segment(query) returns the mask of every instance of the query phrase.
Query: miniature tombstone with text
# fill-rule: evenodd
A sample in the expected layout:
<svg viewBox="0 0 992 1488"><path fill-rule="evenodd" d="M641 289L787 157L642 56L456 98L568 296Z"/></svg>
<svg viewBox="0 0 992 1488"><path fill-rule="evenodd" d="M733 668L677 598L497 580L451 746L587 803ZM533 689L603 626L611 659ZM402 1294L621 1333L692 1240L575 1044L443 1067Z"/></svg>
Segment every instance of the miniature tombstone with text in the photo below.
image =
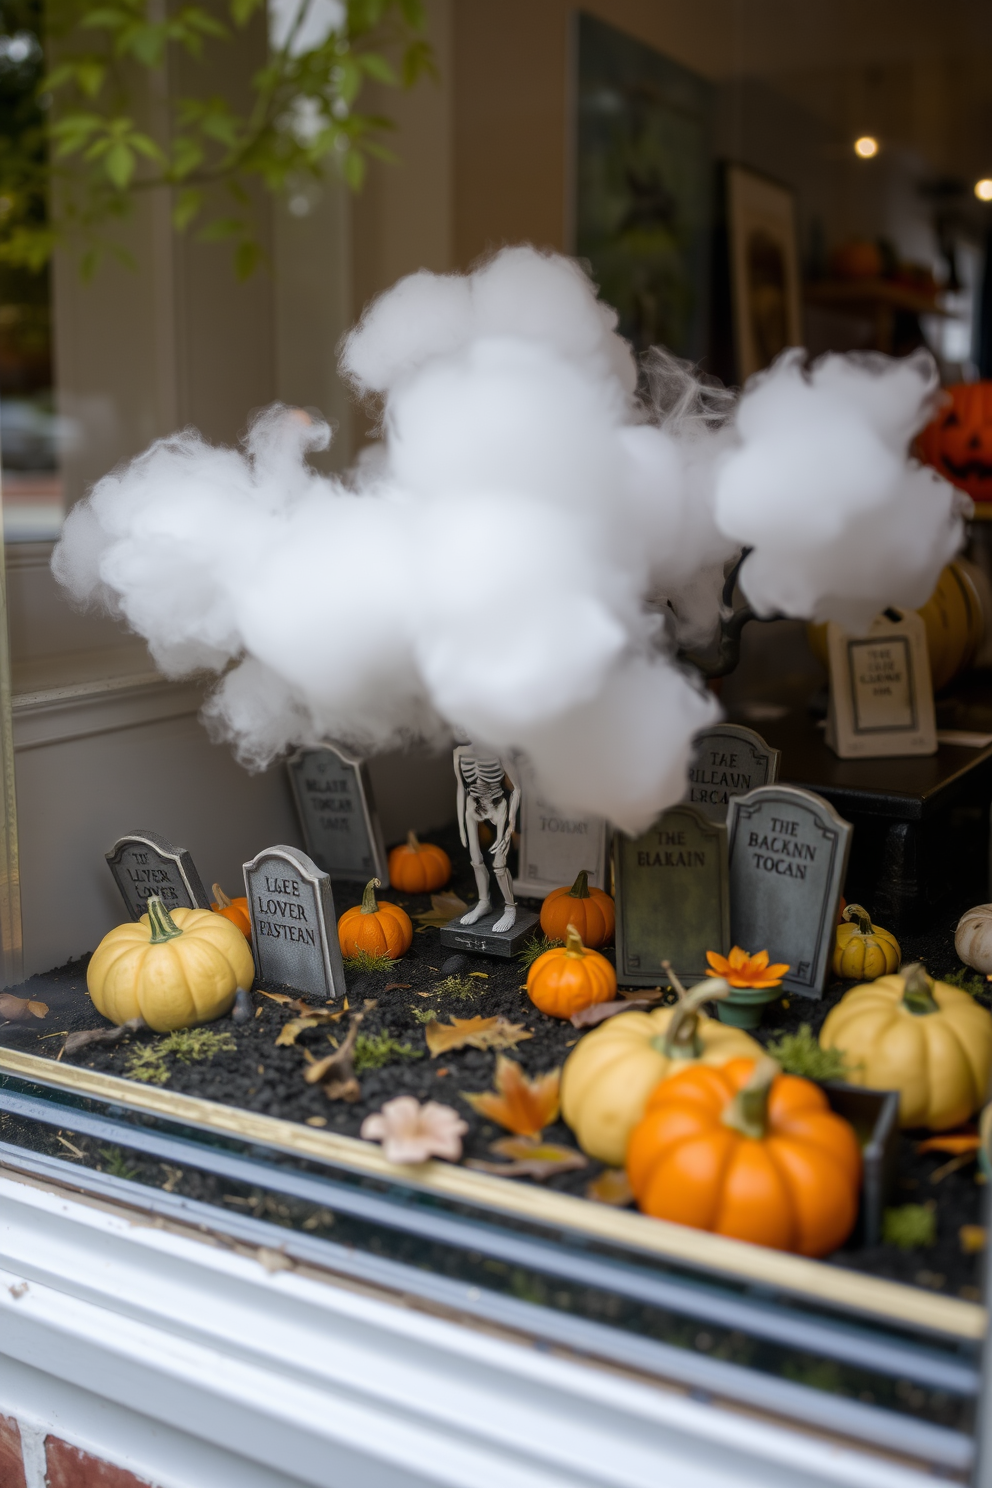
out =
<svg viewBox="0 0 992 1488"><path fill-rule="evenodd" d="M688 784L685 800L711 819L725 822L730 798L774 782L778 776L780 752L769 747L758 733L744 726L722 723L700 732L694 739L694 756L688 772Z"/></svg>
<svg viewBox="0 0 992 1488"><path fill-rule="evenodd" d="M666 975L661 963L668 959L679 978L701 979L707 970L706 950L725 954L729 949L730 918L727 867L727 840L725 824L709 819L694 807L682 803L663 813L647 832L635 839L618 833L614 837L616 909L616 966L621 985L663 985Z"/></svg>
<svg viewBox="0 0 992 1488"><path fill-rule="evenodd" d="M541 797L525 776L519 814L518 872L514 883L515 891L521 895L543 898L555 888L572 884L583 869L587 870L589 884L607 890L606 873L607 829L605 820L599 817L583 816L560 812Z"/></svg>
<svg viewBox="0 0 992 1488"><path fill-rule="evenodd" d="M297 750L288 762L289 775L308 853L318 867L333 877L362 883L376 876L382 885L388 885L387 858L366 764L333 746Z"/></svg>
<svg viewBox="0 0 992 1488"><path fill-rule="evenodd" d="M157 833L139 829L120 837L105 855L111 871L133 920L138 920L146 911L146 901L152 895L160 895L167 910L180 909L210 909L210 901L188 850L173 845Z"/></svg>
<svg viewBox="0 0 992 1488"><path fill-rule="evenodd" d="M783 990L814 997L821 996L831 964L839 902L844 880L853 828L821 796L797 787L774 784L731 800L728 817L732 941L750 954L767 949L771 961L788 963L790 970L783 979Z"/></svg>
<svg viewBox="0 0 992 1488"><path fill-rule="evenodd" d="M833 622L826 627L830 680L826 742L840 758L891 757L934 754L937 750L935 707L924 620L914 612L890 609L877 616L866 636L850 636Z"/></svg>
<svg viewBox="0 0 992 1488"><path fill-rule="evenodd" d="M278 845L264 850L244 866L244 877L252 924L252 941L258 977L287 985L316 998L327 999L343 996L346 989L330 878L305 853L293 847Z"/></svg>

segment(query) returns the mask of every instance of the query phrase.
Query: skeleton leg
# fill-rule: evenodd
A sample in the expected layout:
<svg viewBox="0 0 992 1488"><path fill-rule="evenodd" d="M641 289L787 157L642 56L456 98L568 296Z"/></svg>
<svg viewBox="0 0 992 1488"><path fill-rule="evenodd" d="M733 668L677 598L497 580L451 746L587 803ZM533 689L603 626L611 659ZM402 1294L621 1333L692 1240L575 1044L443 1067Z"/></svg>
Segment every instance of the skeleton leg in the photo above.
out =
<svg viewBox="0 0 992 1488"><path fill-rule="evenodd" d="M466 801L465 821L467 830L470 859L474 872L479 899L477 904L460 919L459 924L470 925L475 923L491 910L490 886L489 875L484 859L479 839L478 818L474 801L470 798Z"/></svg>
<svg viewBox="0 0 992 1488"><path fill-rule="evenodd" d="M510 835L507 803L505 799L497 806L495 826L497 834L496 843L493 853L493 872L505 903L505 913L494 923L493 930L499 932L506 931L512 928L516 919L516 907L511 876L506 866L510 843Z"/></svg>

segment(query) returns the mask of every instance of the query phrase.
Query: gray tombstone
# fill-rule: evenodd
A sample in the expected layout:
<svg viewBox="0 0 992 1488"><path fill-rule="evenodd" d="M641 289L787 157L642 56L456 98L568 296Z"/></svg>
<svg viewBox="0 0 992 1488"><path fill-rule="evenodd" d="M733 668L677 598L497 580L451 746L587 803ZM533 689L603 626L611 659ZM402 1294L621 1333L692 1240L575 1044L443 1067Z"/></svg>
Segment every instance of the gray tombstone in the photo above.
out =
<svg viewBox="0 0 992 1488"><path fill-rule="evenodd" d="M688 785L684 799L708 817L725 822L730 798L771 783L777 779L781 755L779 751L771 748L757 732L739 725L720 723L697 734L694 741L694 756L688 772Z"/></svg>
<svg viewBox="0 0 992 1488"><path fill-rule="evenodd" d="M822 797L798 787L774 784L731 799L728 818L732 942L752 954L767 948L771 962L788 963L791 969L784 979L782 989L813 997L821 997L831 963L839 901L845 876L853 828Z"/></svg>
<svg viewBox="0 0 992 1488"><path fill-rule="evenodd" d="M252 927L252 941L258 978L281 983L323 1000L343 996L346 988L330 879L304 852L289 846L277 845L264 850L243 867Z"/></svg>
<svg viewBox="0 0 992 1488"><path fill-rule="evenodd" d="M683 803L664 812L646 833L634 840L619 833L614 837L616 909L616 961L620 984L657 986L665 981L662 961L669 960L679 978L697 980L706 975L706 950L725 954L729 948L730 918L727 867L727 836L724 824L707 818L694 807Z"/></svg>
<svg viewBox="0 0 992 1488"><path fill-rule="evenodd" d="M387 859L366 763L333 746L297 750L288 762L289 775L308 853L320 869L336 878L361 882L377 877L383 886L388 886Z"/></svg>
<svg viewBox="0 0 992 1488"><path fill-rule="evenodd" d="M210 909L210 901L188 851L172 844L157 833L138 829L122 836L105 855L109 866L131 916L136 921L146 912L146 901L153 894L160 895L167 909Z"/></svg>
<svg viewBox="0 0 992 1488"><path fill-rule="evenodd" d="M556 887L571 886L582 869L588 870L590 884L603 889L607 888L606 869L607 827L603 818L560 813L526 784L522 787L519 817L518 873L514 882L515 892L520 895L543 898Z"/></svg>

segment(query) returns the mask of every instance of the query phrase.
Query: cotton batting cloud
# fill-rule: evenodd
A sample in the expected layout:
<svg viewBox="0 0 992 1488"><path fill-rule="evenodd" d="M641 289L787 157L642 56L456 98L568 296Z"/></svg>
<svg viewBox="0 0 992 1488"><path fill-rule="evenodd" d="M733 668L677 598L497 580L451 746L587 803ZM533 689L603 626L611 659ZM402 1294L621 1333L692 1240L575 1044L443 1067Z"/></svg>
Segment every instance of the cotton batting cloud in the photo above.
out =
<svg viewBox="0 0 992 1488"><path fill-rule="evenodd" d="M740 581L754 608L864 625L885 604L920 604L962 536L957 492L906 458L907 440L925 417L934 390L930 362L826 358L808 369L790 352L737 399L704 383L662 351L653 356L642 385L630 350L580 267L561 257L513 247L466 276L416 273L376 300L343 345L342 369L360 395L382 400L381 441L346 481L315 474L306 455L329 444L328 426L278 405L254 421L242 451L212 447L186 430L105 477L68 517L52 567L77 602L102 604L146 639L161 670L174 677L205 669L223 674L207 705L208 722L233 741L243 762L260 768L293 744L336 740L368 753L421 739L442 743L456 727L484 746L528 755L540 792L564 810L601 814L633 833L682 795L693 735L717 717L717 704L674 648L705 643L717 623L725 569L749 546Z"/></svg>

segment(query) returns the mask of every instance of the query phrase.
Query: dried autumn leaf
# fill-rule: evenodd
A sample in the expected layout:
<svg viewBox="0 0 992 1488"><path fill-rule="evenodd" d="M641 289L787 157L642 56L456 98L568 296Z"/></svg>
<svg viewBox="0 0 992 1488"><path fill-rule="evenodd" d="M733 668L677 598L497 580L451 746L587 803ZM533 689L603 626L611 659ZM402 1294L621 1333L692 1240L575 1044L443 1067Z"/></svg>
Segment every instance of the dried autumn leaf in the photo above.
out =
<svg viewBox="0 0 992 1488"><path fill-rule="evenodd" d="M267 992L262 989L256 988L255 990L262 996L281 1004L293 1004L299 1000L294 999L284 994L274 994Z"/></svg>
<svg viewBox="0 0 992 1488"><path fill-rule="evenodd" d="M510 1048L534 1035L521 1025L513 1024L501 1016L487 1018L475 1017L464 1019L452 1017L448 1023L433 1021L425 1026L425 1038L432 1057L454 1050L469 1046L482 1050Z"/></svg>
<svg viewBox="0 0 992 1488"><path fill-rule="evenodd" d="M987 1229L983 1226L972 1224L966 1224L959 1228L959 1240L963 1254L978 1254L985 1250L987 1245Z"/></svg>
<svg viewBox="0 0 992 1488"><path fill-rule="evenodd" d="M590 1181L586 1186L585 1195L587 1199L615 1207L624 1207L633 1201L633 1193L626 1173L623 1169L607 1168L596 1178Z"/></svg>
<svg viewBox="0 0 992 1488"><path fill-rule="evenodd" d="M42 1019L47 1015L49 1008L47 1004L41 1001L20 998L8 993L0 993L0 1019L11 1021L29 1021L31 1017Z"/></svg>
<svg viewBox="0 0 992 1488"><path fill-rule="evenodd" d="M314 1027L318 1026L320 1020L315 1017L298 1017L290 1020L282 1028L276 1038L275 1045L284 1047L293 1045L301 1032Z"/></svg>
<svg viewBox="0 0 992 1488"><path fill-rule="evenodd" d="M432 910L414 916L420 928L417 933L432 926L443 927L451 920L466 912L469 907L456 893L431 895Z"/></svg>
<svg viewBox="0 0 992 1488"><path fill-rule="evenodd" d="M616 1015L632 1011L648 1010L655 1005L653 1000L646 998L628 998L595 1004L582 1008L572 1015L569 1021L576 1028L592 1027Z"/></svg>
<svg viewBox="0 0 992 1488"><path fill-rule="evenodd" d="M933 1137L919 1142L916 1149L918 1153L937 1152L958 1155L979 1151L981 1143L977 1133L961 1134L959 1133Z"/></svg>
<svg viewBox="0 0 992 1488"><path fill-rule="evenodd" d="M460 1092L475 1111L520 1136L535 1137L558 1117L560 1102L560 1069L556 1068L532 1079L526 1076L519 1064L501 1055L497 1059L494 1090L476 1093Z"/></svg>
<svg viewBox="0 0 992 1488"><path fill-rule="evenodd" d="M518 1136L499 1140L491 1144L490 1150L509 1159L509 1162L493 1163L471 1158L465 1166L505 1177L529 1177L540 1180L561 1172L580 1169L588 1165L586 1157L576 1149L557 1144L543 1143L527 1137Z"/></svg>

